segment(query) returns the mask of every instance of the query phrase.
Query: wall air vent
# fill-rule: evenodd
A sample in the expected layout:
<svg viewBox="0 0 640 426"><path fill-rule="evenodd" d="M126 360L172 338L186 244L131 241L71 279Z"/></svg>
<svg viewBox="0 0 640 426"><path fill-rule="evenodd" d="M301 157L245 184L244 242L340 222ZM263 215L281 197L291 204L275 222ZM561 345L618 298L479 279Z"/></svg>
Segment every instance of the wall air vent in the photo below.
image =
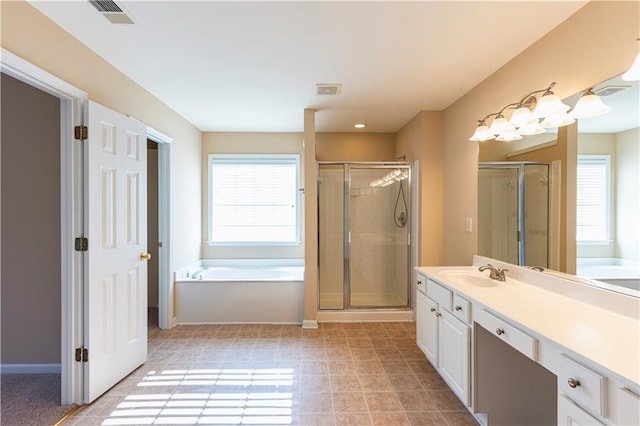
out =
<svg viewBox="0 0 640 426"><path fill-rule="evenodd" d="M316 88L318 96L319 95L339 95L341 91L341 84L316 84Z"/></svg>
<svg viewBox="0 0 640 426"><path fill-rule="evenodd" d="M134 22L114 1L108 0L88 0L90 4L96 8L107 20L114 24L134 24Z"/></svg>

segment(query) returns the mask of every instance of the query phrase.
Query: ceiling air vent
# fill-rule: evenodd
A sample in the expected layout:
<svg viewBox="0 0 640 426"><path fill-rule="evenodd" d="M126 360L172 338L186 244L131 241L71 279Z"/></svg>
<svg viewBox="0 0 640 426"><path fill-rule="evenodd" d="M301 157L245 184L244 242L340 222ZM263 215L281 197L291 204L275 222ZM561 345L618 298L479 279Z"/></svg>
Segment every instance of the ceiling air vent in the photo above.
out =
<svg viewBox="0 0 640 426"><path fill-rule="evenodd" d="M603 96L609 96L619 92L626 89L630 87L631 86L606 86L602 88L595 91L595 94L602 97Z"/></svg>
<svg viewBox="0 0 640 426"><path fill-rule="evenodd" d="M88 0L90 4L94 6L107 20L114 24L134 24L133 20L113 1L109 0Z"/></svg>
<svg viewBox="0 0 640 426"><path fill-rule="evenodd" d="M339 95L341 91L341 84L316 84L316 88L318 96L319 95Z"/></svg>

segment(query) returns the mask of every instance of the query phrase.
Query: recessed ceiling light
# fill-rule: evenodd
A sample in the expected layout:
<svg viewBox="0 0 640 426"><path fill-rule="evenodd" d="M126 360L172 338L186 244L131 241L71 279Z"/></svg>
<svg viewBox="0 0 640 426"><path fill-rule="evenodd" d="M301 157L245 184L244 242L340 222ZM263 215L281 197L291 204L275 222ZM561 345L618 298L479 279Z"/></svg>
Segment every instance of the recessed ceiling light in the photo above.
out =
<svg viewBox="0 0 640 426"><path fill-rule="evenodd" d="M361 129L366 127L366 124L362 123L357 123L356 125L355 123L353 127L356 128Z"/></svg>

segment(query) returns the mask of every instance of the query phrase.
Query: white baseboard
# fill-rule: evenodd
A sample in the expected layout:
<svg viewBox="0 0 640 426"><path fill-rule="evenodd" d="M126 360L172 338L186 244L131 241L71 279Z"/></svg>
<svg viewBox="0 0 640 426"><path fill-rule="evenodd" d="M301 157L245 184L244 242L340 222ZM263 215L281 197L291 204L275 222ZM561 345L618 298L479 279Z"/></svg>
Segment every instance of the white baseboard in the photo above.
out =
<svg viewBox="0 0 640 426"><path fill-rule="evenodd" d="M0 364L0 372L3 374L61 374L61 364L57 364Z"/></svg>
<svg viewBox="0 0 640 426"><path fill-rule="evenodd" d="M415 320L415 316L413 310L384 311L380 310L373 310L369 311L363 310L359 311L356 310L352 311L319 311L317 314L317 321L322 323L323 322L410 322Z"/></svg>
<svg viewBox="0 0 640 426"><path fill-rule="evenodd" d="M302 328L305 329L318 329L318 324L317 320L303 320L302 324Z"/></svg>

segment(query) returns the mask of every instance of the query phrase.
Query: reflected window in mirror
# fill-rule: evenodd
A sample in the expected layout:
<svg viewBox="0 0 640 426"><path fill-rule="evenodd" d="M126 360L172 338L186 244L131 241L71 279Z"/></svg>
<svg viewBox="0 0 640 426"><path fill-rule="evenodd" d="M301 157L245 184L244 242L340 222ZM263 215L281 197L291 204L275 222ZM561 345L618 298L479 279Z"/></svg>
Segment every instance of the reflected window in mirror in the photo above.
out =
<svg viewBox="0 0 640 426"><path fill-rule="evenodd" d="M610 195L611 191L610 156L606 155L579 155L577 165L577 222L576 239L579 244L610 244L610 226L611 208Z"/></svg>

